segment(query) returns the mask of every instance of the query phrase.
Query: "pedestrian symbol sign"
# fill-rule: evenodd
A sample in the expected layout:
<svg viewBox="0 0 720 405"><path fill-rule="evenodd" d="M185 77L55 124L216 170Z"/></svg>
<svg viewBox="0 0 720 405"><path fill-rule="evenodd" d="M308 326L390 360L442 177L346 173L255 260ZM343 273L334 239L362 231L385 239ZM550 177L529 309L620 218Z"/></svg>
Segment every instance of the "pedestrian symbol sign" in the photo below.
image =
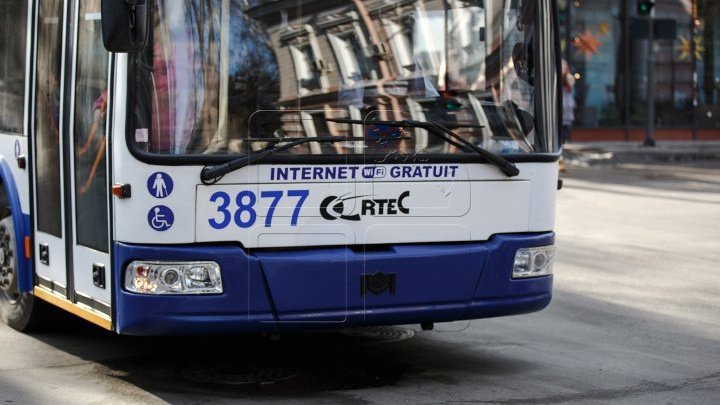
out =
<svg viewBox="0 0 720 405"><path fill-rule="evenodd" d="M172 193L174 185L172 178L166 173L162 172L157 172L152 174L149 178L147 182L147 187L150 194L155 197L160 199L168 197Z"/></svg>
<svg viewBox="0 0 720 405"><path fill-rule="evenodd" d="M148 214L148 222L151 227L155 230L161 232L165 231L171 228L174 222L174 215L171 209L163 205L159 205L152 208Z"/></svg>

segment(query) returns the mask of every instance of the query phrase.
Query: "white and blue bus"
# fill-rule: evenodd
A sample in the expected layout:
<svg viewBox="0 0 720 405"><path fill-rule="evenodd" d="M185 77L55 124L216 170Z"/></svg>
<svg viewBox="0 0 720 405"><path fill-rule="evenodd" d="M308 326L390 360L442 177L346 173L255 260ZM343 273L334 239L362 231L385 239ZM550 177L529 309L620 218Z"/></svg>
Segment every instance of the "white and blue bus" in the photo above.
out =
<svg viewBox="0 0 720 405"><path fill-rule="evenodd" d="M559 145L559 44L555 0L0 0L0 318L13 328L25 331L42 326L52 305L59 307L111 331L133 335L259 332L397 324L424 324L519 314L544 309L551 300Z"/></svg>

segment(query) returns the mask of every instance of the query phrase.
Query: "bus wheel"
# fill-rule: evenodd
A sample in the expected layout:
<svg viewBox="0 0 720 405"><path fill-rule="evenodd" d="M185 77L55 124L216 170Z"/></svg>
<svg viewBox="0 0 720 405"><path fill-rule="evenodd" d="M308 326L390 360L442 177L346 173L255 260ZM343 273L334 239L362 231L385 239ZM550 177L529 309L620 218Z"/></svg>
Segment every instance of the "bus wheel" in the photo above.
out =
<svg viewBox="0 0 720 405"><path fill-rule="evenodd" d="M18 263L14 225L5 194L0 192L0 231L0 319L14 329L27 332L37 329L46 310L46 304L41 302L28 292L20 292L18 282Z"/></svg>

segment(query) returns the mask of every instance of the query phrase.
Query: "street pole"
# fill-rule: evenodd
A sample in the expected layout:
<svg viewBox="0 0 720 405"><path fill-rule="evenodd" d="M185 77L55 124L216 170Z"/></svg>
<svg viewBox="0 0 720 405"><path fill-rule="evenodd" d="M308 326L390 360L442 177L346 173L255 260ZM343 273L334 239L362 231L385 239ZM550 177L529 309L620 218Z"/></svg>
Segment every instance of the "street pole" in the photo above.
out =
<svg viewBox="0 0 720 405"><path fill-rule="evenodd" d="M656 145L654 137L655 113L655 78L654 35L655 37L654 23L655 7L653 7L650 12L648 20L648 38L647 73L647 110L646 133L646 137L643 146L652 147Z"/></svg>
<svg viewBox="0 0 720 405"><path fill-rule="evenodd" d="M697 52L696 44L695 40L698 34L698 0L692 0L692 19L690 27L690 57L692 69L692 105L693 109L692 120L692 139L694 142L697 138L697 109L699 105L698 68L695 56Z"/></svg>

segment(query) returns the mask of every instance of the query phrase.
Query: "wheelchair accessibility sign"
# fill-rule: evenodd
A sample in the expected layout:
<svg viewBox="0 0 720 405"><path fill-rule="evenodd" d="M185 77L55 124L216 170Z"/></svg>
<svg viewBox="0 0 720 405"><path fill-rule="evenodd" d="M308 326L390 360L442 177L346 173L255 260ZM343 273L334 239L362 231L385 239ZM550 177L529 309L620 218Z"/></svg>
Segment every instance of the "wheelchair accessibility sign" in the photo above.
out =
<svg viewBox="0 0 720 405"><path fill-rule="evenodd" d="M167 230L171 228L174 222L174 215L171 209L163 205L159 205L152 208L148 214L148 222L151 228L157 231L162 232Z"/></svg>

